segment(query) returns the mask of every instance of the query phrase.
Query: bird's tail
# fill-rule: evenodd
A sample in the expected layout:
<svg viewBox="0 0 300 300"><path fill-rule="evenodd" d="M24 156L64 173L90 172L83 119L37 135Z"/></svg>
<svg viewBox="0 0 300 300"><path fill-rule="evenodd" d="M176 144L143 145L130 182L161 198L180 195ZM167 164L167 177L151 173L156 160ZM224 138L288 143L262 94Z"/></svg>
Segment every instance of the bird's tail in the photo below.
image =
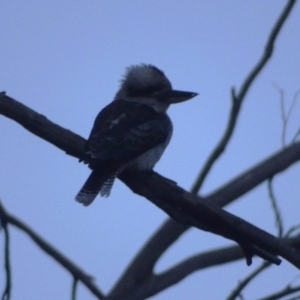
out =
<svg viewBox="0 0 300 300"><path fill-rule="evenodd" d="M109 195L115 179L117 175L117 173L107 176L107 174L103 177L103 173L93 170L81 189L75 198L75 200L81 203L85 206L87 206L91 204L99 193L100 193L102 197L108 197Z"/></svg>

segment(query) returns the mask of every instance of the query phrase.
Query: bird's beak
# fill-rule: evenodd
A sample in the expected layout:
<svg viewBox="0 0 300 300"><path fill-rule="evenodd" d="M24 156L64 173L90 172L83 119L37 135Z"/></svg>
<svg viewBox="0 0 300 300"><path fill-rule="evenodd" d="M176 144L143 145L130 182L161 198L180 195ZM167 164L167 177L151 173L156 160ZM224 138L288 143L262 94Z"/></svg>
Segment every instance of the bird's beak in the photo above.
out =
<svg viewBox="0 0 300 300"><path fill-rule="evenodd" d="M166 96L166 102L171 104L183 102L193 98L194 97L198 95L198 93L183 91L175 90L171 90Z"/></svg>

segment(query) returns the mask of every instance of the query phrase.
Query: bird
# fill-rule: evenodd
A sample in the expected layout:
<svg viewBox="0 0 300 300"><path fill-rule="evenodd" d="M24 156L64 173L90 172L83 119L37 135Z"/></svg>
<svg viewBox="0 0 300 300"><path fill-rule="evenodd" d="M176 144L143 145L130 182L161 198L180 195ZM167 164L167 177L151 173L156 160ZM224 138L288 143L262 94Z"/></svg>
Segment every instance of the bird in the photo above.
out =
<svg viewBox="0 0 300 300"><path fill-rule="evenodd" d="M79 160L87 164L92 171L90 175L74 199L85 206L90 205L99 193L103 197L109 196L116 177L122 172L139 172L152 170L161 157L169 143L173 130L172 122L166 112L171 104L178 103L191 99L199 94L192 92L174 90L169 79L165 75L163 71L151 64L140 64L127 67L119 88L112 102L102 109L97 116L85 146L85 156Z"/></svg>

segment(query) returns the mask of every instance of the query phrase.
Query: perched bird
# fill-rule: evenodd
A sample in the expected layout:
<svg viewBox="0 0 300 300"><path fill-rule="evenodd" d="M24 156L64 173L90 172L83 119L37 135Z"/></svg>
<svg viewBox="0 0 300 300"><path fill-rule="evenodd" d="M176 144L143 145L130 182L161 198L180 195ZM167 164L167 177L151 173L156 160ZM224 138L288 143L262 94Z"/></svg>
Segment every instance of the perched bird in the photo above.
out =
<svg viewBox="0 0 300 300"><path fill-rule="evenodd" d="M115 179L123 170L135 172L152 170L155 165L162 155L170 140L173 129L172 123L166 112L170 104L182 102L195 97L197 93L173 90L170 82L163 72L154 66L145 64L128 67L119 90L111 103L101 110L96 118L85 147L86 155L82 160L93 170L75 199L87 207L99 194L108 198Z"/></svg>

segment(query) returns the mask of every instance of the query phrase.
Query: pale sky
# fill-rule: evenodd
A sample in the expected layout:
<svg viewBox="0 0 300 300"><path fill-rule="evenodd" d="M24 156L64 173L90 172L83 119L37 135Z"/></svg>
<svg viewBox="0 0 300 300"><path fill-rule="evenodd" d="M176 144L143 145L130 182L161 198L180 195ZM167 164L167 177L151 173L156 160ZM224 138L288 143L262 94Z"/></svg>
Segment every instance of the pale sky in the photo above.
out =
<svg viewBox="0 0 300 300"><path fill-rule="evenodd" d="M162 69L171 81L174 88L198 92L199 96L188 102L173 107L168 111L174 125L174 134L169 146L155 170L178 183L182 188L189 189L204 162L224 131L231 102L230 87L238 88L261 55L269 32L286 2L269 0L235 1L230 0L144 1L1 1L0 36L0 90L66 128L87 137L98 112L111 101L127 66L140 63L150 63ZM108 200L98 197L88 209L75 202L74 198L89 174L88 168L45 141L33 135L14 122L0 115L0 136L2 141L0 149L0 198L7 210L25 222L94 278L101 289L107 292L143 244L167 217L165 213L143 198L133 194L124 184L117 180ZM273 84L284 90L287 104L291 103L294 94L300 87L300 7L298 3L277 40L273 58L258 78L247 96L234 136L226 152L213 169L203 187L201 194L209 193L246 169L281 149L281 121L279 95ZM42 253L28 237L11 227L11 245L13 288L12 300L35 300L70 299L72 277L52 259ZM225 299L237 283L260 264L261 259L256 259L250 268L242 261L194 273L183 281L152 298L156 300L207 299ZM226 209L271 233L277 234L265 183ZM192 229L164 255L156 270L163 270L191 254L233 244L224 238ZM299 164L274 179L275 190L287 229L299 222ZM272 267L245 290L245 299L255 299L283 287L299 274L297 269L284 260L280 267ZM299 126L300 103L294 109L288 128L287 137L290 141ZM79 285L78 299L90 300L95 299L84 286ZM4 285L4 268L0 272L0 292ZM3 233L0 244L3 250ZM4 260L1 249L0 262Z"/></svg>

